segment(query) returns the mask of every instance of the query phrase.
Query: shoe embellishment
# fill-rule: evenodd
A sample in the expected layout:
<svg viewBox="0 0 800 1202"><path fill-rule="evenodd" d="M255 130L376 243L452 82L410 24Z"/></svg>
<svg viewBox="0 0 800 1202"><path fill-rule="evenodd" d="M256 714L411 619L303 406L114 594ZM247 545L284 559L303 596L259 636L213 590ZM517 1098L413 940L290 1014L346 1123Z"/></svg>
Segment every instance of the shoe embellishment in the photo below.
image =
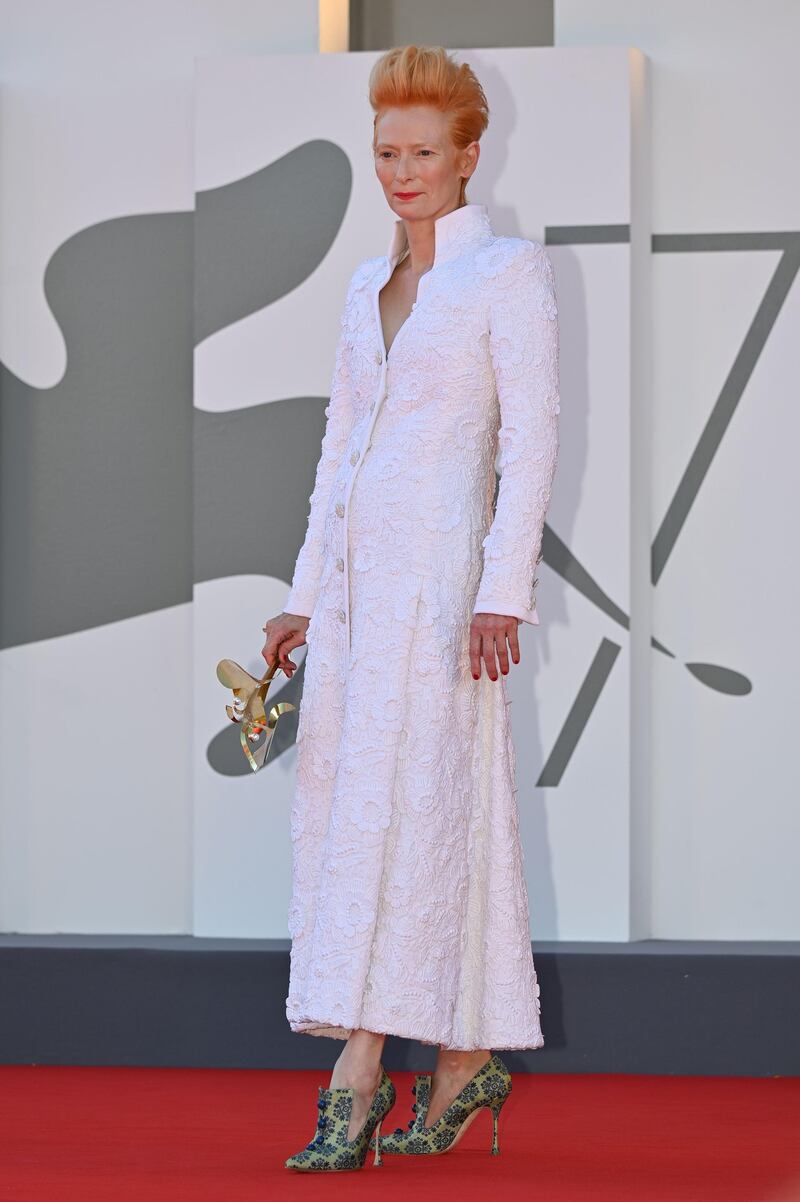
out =
<svg viewBox="0 0 800 1202"><path fill-rule="evenodd" d="M383 1141L380 1136L382 1121L396 1101L396 1090L386 1071L382 1067L382 1076L361 1129L351 1141L347 1138L354 1097L353 1087L341 1088L319 1087L317 1106L318 1110L316 1134L305 1148L285 1160L286 1167L303 1171L333 1171L363 1168L370 1147L376 1150L373 1165L380 1166Z"/></svg>

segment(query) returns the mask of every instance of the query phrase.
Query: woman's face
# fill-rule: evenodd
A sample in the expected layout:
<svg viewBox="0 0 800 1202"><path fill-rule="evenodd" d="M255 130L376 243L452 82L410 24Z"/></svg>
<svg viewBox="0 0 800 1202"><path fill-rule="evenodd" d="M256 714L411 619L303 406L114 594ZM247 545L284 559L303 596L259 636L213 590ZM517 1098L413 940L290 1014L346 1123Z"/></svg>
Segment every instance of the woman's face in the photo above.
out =
<svg viewBox="0 0 800 1202"><path fill-rule="evenodd" d="M376 123L374 149L375 169L390 208L401 218L412 219L435 217L456 207L459 203L462 181L472 174L479 158L479 143L473 142L463 150L457 150L450 139L446 113L425 105L384 110Z"/></svg>

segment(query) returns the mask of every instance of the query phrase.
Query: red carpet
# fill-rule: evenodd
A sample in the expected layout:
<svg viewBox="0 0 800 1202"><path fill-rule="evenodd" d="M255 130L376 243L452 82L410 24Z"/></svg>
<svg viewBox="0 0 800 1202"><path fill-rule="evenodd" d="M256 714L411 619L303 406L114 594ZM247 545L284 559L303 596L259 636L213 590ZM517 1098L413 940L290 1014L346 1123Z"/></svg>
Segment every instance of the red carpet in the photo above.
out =
<svg viewBox="0 0 800 1202"><path fill-rule="evenodd" d="M382 1167L373 1168L371 1153L363 1171L314 1176L284 1169L283 1158L303 1146L315 1132L317 1087L330 1079L325 1073L173 1069L36 1067L0 1067L0 1199L7 1202L250 1202L257 1200L381 1198L381 1202L418 1202L419 1198L540 1202L800 1202L800 1080L576 1075L514 1075L514 1090L500 1117L500 1156L491 1157L491 1114L482 1111L454 1151L434 1158L385 1157ZM393 1073L399 1100L385 1127L404 1125L410 1116L412 1073Z"/></svg>

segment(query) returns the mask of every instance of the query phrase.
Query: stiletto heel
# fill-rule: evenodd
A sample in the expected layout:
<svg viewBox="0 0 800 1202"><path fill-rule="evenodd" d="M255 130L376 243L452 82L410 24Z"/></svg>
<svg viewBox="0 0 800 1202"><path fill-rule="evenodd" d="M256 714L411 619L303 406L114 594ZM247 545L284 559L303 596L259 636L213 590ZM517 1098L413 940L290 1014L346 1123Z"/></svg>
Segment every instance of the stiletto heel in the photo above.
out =
<svg viewBox="0 0 800 1202"><path fill-rule="evenodd" d="M375 1092L363 1126L352 1140L348 1139L349 1124L355 1095L353 1087L318 1088L317 1133L306 1147L286 1160L285 1167L301 1171L338 1171L363 1168L374 1132L375 1152L374 1165L381 1165L380 1129L383 1118L390 1111L396 1100L396 1089L382 1065L381 1080Z"/></svg>
<svg viewBox="0 0 800 1202"><path fill-rule="evenodd" d="M437 1154L448 1151L455 1146L481 1109L490 1108L493 1119L492 1155L499 1154L498 1129L499 1114L511 1091L511 1074L500 1057L494 1054L474 1075L440 1117L428 1128L425 1123L429 1106L432 1078L430 1074L417 1074L412 1090L416 1100L412 1108L416 1116L409 1121L407 1131L400 1127L382 1138L382 1151L387 1153L424 1154Z"/></svg>
<svg viewBox="0 0 800 1202"><path fill-rule="evenodd" d="M508 1093L504 1097L490 1106L493 1119L493 1139L491 1151L492 1155L497 1155L500 1151L498 1139L498 1128L500 1112L507 1099Z"/></svg>

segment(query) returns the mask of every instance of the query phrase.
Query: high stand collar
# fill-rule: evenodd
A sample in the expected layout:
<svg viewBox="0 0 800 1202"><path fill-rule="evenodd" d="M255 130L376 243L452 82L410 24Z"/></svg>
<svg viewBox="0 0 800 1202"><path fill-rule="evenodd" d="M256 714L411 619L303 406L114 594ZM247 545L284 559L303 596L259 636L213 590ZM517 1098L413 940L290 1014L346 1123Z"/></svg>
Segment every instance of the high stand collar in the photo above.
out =
<svg viewBox="0 0 800 1202"><path fill-rule="evenodd" d="M434 224L435 249L433 267L454 256L468 244L480 241L493 234L488 213L488 205L471 203L459 207L435 219ZM404 219L397 218L394 223L386 257L392 269L406 249L408 244Z"/></svg>

